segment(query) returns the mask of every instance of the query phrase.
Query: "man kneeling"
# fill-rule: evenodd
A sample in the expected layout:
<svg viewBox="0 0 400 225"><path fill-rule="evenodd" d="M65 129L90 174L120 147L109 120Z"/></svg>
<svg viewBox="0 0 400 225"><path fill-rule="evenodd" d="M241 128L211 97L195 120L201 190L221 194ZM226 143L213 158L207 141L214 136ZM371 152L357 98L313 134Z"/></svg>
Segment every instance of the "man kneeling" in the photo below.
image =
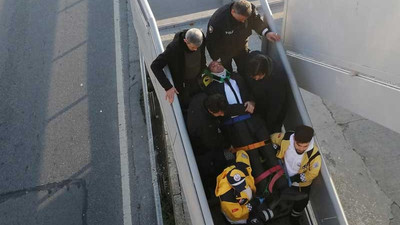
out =
<svg viewBox="0 0 400 225"><path fill-rule="evenodd" d="M318 176L321 166L321 157L313 138L314 132L313 128L303 125L296 127L295 132L275 133L270 137L273 143L279 146L279 149L276 156L284 161L284 164L291 182L291 189L296 192L301 193L306 193L307 198L294 202L294 203L290 219L292 225L298 225L301 213L306 206L309 199L308 195L310 192L312 181Z"/></svg>

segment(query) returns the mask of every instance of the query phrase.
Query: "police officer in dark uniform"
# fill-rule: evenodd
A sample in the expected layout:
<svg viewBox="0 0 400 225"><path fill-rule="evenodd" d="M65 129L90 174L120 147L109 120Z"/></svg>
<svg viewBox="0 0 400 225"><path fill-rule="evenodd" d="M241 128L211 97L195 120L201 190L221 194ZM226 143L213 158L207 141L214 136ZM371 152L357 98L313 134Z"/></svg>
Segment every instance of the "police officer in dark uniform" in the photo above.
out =
<svg viewBox="0 0 400 225"><path fill-rule="evenodd" d="M208 24L207 35L207 48L212 59L215 60L221 59L222 64L227 70L232 72L232 59L234 59L237 66L239 74L244 75L245 60L248 52L248 38L254 29L259 35L266 36L269 41L280 41L280 36L279 35L270 31L266 23L262 21L260 16L257 12L255 6L249 2L244 0L239 1L225 5L217 10L212 16Z"/></svg>

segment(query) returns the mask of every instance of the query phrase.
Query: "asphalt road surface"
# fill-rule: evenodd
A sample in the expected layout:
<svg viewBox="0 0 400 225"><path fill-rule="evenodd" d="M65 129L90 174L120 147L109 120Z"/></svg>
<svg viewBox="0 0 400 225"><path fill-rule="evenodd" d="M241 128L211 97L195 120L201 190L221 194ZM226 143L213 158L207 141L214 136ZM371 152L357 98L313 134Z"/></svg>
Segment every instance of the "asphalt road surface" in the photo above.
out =
<svg viewBox="0 0 400 225"><path fill-rule="evenodd" d="M140 77L137 68L137 46L129 44L127 1L92 0L0 0L0 224L50 224L67 225L86 224L129 225L129 216L133 224L154 224L155 214L151 209L152 189L147 182L151 177L145 155L138 154L147 152L146 133L142 111L139 106ZM121 127L126 129L127 139L126 144L129 155L128 174L121 174ZM117 87L116 54L120 54L123 60L122 68L123 90L126 107L119 107L120 100L117 93L122 87ZM122 178L126 180L131 201L123 204ZM126 115L126 124L120 124L119 119L122 112ZM114 15L114 5L117 1L121 15ZM115 41L115 32L120 32L121 42ZM116 47L120 44L123 52L116 53ZM115 21L120 23L120 30L115 30ZM141 178L144 173L149 179ZM142 165L135 164L139 160Z"/></svg>

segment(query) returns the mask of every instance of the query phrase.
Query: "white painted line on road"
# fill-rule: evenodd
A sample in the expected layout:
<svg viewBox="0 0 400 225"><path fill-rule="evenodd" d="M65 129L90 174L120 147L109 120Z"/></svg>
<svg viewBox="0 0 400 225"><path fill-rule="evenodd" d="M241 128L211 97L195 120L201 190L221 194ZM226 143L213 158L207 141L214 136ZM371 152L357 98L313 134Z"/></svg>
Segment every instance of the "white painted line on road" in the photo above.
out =
<svg viewBox="0 0 400 225"><path fill-rule="evenodd" d="M124 225L132 225L130 189L129 163L128 150L128 145L126 123L125 110L124 91L122 65L121 35L120 22L120 4L119 0L113 0L114 16L114 22L115 44L116 68L117 95L118 113L119 135L120 154L121 172L122 203L123 211L123 221Z"/></svg>

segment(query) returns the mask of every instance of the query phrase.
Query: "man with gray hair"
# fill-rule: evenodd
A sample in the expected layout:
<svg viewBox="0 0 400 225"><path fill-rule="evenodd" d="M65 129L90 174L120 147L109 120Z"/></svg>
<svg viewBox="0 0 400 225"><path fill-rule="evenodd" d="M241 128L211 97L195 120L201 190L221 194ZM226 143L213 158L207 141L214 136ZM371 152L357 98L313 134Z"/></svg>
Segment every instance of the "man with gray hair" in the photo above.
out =
<svg viewBox="0 0 400 225"><path fill-rule="evenodd" d="M262 21L260 16L257 12L255 6L246 0L240 0L233 3L225 5L218 9L212 16L208 24L207 35L207 48L212 59L216 60L220 59L224 67L228 70L232 72L232 59L234 59L238 69L239 74L244 75L245 73L244 69L247 55L249 51L248 48L248 37L252 34L252 30L256 31L259 35L265 36L270 41L280 41L280 36L276 33L271 32L266 23Z"/></svg>
<svg viewBox="0 0 400 225"><path fill-rule="evenodd" d="M201 91L198 79L201 75L202 71L206 68L205 47L205 38L203 32L196 28L191 28L193 29L186 30L176 33L171 43L166 47L165 51L156 58L151 65L151 68L159 82L166 92L166 99L171 103L173 102L175 94L179 94L178 96L182 109L185 111L189 105L191 97ZM163 70L163 68L168 65L169 67L175 87L171 84Z"/></svg>

